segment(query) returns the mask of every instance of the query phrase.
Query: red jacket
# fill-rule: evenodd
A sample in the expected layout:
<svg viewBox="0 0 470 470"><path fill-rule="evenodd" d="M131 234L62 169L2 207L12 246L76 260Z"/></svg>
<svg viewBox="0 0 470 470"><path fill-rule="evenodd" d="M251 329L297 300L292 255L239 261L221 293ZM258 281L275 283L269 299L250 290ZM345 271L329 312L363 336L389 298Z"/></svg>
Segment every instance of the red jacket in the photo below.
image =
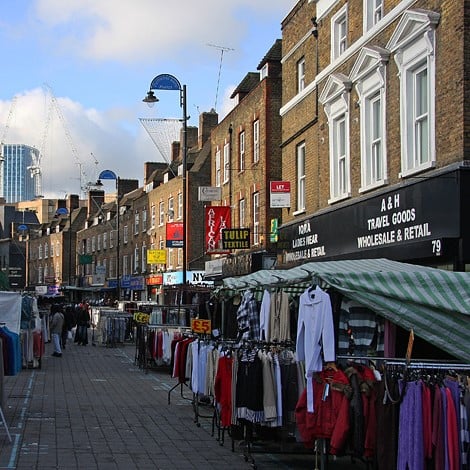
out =
<svg viewBox="0 0 470 470"><path fill-rule="evenodd" d="M349 400L351 389L347 376L340 370L335 371L329 369L315 374L313 378L314 406L314 413L307 412L307 389L305 388L298 401L295 412L298 429L304 445L308 448L313 448L315 439L320 438L330 438L330 454L337 454L341 452L346 441L349 429Z"/></svg>

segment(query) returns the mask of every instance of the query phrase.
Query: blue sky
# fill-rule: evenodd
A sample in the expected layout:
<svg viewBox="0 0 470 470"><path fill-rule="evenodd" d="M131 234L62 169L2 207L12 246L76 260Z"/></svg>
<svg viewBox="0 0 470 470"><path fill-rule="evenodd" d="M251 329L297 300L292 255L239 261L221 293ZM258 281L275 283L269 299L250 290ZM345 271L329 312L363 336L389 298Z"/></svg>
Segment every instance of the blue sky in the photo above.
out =
<svg viewBox="0 0 470 470"><path fill-rule="evenodd" d="M158 94L160 102L150 110L142 101L153 77L162 73L173 74L183 84L187 84L187 106L191 125L197 125L199 113L215 107L221 120L233 104L229 98L233 90L248 72L253 71L277 38L281 38L281 23L298 0L237 0L230 2L215 0L180 0L176 3L159 0L8 0L0 3L0 37L2 53L2 72L0 82L0 135L6 143L22 143L42 149L43 194L47 197L63 197L67 194L80 192L80 186L95 179L99 171L110 168L122 177L138 179L142 185L143 162L162 160L156 147L139 121L140 117L174 118L181 117L178 92L168 91ZM56 99L63 120L51 105L51 93ZM208 44L231 49L224 52L220 74L221 50ZM11 102L16 95L15 106L11 113Z"/></svg>

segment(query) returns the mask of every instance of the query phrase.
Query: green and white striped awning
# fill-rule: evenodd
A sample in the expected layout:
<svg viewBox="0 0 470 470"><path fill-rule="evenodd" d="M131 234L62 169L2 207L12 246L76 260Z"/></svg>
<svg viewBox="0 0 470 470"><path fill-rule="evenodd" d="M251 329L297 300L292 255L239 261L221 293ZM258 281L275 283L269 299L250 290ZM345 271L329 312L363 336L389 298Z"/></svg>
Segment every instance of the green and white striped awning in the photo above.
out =
<svg viewBox="0 0 470 470"><path fill-rule="evenodd" d="M385 318L408 330L413 329L415 334L465 362L470 362L470 273L453 272L427 267L392 261L387 259L366 259L317 262L310 262L290 269L280 270L262 270L245 276L226 278L223 282L223 288L238 291L261 287L265 288L284 287L304 289L307 284L314 282L332 287L348 297L370 308Z"/></svg>

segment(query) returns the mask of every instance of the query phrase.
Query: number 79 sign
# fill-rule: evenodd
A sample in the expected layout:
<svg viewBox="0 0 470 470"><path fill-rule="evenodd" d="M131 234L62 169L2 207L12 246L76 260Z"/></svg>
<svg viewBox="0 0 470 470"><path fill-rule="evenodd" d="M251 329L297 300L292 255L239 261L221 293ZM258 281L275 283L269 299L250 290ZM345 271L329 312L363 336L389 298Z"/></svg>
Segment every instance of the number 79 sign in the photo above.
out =
<svg viewBox="0 0 470 470"><path fill-rule="evenodd" d="M211 320L205 319L192 319L191 322L191 329L194 333L209 334L211 333Z"/></svg>

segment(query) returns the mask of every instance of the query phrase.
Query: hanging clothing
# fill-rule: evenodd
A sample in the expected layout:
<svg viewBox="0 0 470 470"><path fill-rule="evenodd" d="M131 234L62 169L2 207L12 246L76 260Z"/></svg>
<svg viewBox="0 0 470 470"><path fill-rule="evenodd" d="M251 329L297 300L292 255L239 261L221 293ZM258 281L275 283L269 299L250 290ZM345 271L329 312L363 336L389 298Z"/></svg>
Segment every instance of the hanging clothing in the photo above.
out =
<svg viewBox="0 0 470 470"><path fill-rule="evenodd" d="M264 393L262 371L262 362L258 355L258 351L254 350L249 351L243 350L239 358L236 382L236 402L237 418L244 419L253 423L260 423L264 421L264 416L263 395Z"/></svg>
<svg viewBox="0 0 470 470"><path fill-rule="evenodd" d="M335 362L335 342L332 309L329 295L316 285L315 289L309 288L301 294L299 301L299 311L296 343L297 361L305 361L308 411L312 413L314 409L312 383L310 379L314 372L322 371L323 365L323 360L326 362Z"/></svg>
<svg viewBox="0 0 470 470"><path fill-rule="evenodd" d="M270 309L269 330L268 341L272 342L277 341L287 341L291 339L290 334L290 318L289 299L287 293L281 290L277 290L271 293L270 298Z"/></svg>
<svg viewBox="0 0 470 470"><path fill-rule="evenodd" d="M314 413L307 410L307 387L303 392L297 404L295 411L298 431L306 448L313 448L317 438L330 438L330 453L334 455L341 453L345 445L349 430L349 402L352 392L347 376L340 370L326 370L315 374L309 380L313 381L313 386L315 405Z"/></svg>
<svg viewBox="0 0 470 470"><path fill-rule="evenodd" d="M216 403L218 407L220 415L220 422L222 427L227 427L231 425L232 419L232 375L233 359L231 356L221 355L218 361L216 376L215 378L214 391Z"/></svg>
<svg viewBox="0 0 470 470"><path fill-rule="evenodd" d="M266 288L263 293L260 309L260 339L267 342L270 334L270 318L271 294Z"/></svg>
<svg viewBox="0 0 470 470"><path fill-rule="evenodd" d="M255 340L259 340L260 334L260 324L258 304L253 294L250 290L246 290L244 293L237 312L238 334L238 339Z"/></svg>
<svg viewBox="0 0 470 470"><path fill-rule="evenodd" d="M382 319L371 310L354 301L344 297L341 302L338 332L338 355L365 356L383 356L384 350L384 323Z"/></svg>

